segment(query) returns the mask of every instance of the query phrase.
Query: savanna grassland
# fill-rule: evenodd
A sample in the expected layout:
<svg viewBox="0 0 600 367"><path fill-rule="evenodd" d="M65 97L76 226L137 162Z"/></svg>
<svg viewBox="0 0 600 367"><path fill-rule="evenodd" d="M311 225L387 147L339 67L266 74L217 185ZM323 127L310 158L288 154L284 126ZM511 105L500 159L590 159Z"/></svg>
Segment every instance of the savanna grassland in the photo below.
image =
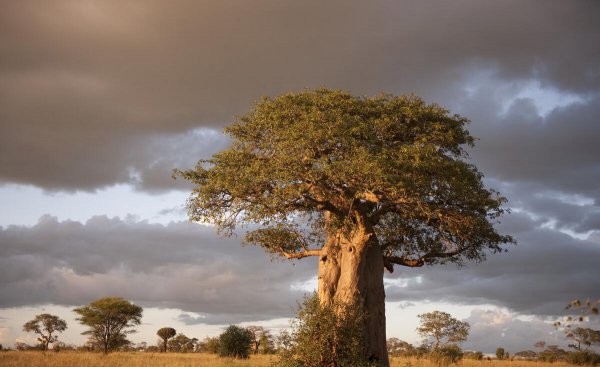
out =
<svg viewBox="0 0 600 367"><path fill-rule="evenodd" d="M277 365L278 356L268 355L251 356L248 360L241 360L221 358L214 354L196 353L185 354L181 353L166 353L117 352L106 355L88 352L62 352L58 353L50 352L9 351L0 353L0 366L5 367L271 367ZM465 359L457 363L457 367L563 367L572 366L562 362L548 363L548 362L505 360L480 361ZM426 359L391 357L391 367L439 367Z"/></svg>

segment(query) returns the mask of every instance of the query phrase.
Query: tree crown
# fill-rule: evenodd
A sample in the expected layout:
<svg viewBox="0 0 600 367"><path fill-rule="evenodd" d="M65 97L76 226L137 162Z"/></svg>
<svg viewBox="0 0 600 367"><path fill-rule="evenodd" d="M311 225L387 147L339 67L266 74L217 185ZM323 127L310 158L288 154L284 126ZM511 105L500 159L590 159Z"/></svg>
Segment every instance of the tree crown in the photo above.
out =
<svg viewBox="0 0 600 367"><path fill-rule="evenodd" d="M432 337L435 341L435 348L441 344L456 343L461 342L466 340L468 336L470 325L466 322L453 318L449 313L438 311L431 312L418 315L420 319L420 325L417 329L418 333L424 337Z"/></svg>
<svg viewBox="0 0 600 367"><path fill-rule="evenodd" d="M89 327L89 329L81 334L90 335L92 340L97 344L101 345L106 353L110 350L120 347L129 343L125 334L135 333L133 326L141 324L143 308L119 297L105 297L92 302L87 306L80 307L72 310L81 316L77 319L80 323Z"/></svg>
<svg viewBox="0 0 600 367"><path fill-rule="evenodd" d="M173 328L169 327L166 327L162 328L157 331L157 335L164 340L164 339L168 339L174 337L176 334L176 330Z"/></svg>
<svg viewBox="0 0 600 367"><path fill-rule="evenodd" d="M253 226L245 238L246 242L261 245L268 253L296 258L322 244L327 228L351 228L359 219L373 227L383 249L393 263L412 266L448 262L460 262L464 259L483 260L484 250L501 251L501 244L514 241L511 237L499 235L492 225L505 211L501 206L506 201L497 192L483 188L482 176L474 166L466 162L467 154L463 147L473 144L474 139L465 128L468 120L435 104L427 104L418 97L383 95L371 98L353 96L345 92L320 89L264 99L224 131L232 140L230 148L214 155L211 159L199 161L195 169L175 172L197 185L188 201L189 219L216 224L221 233L231 234L237 226Z"/></svg>

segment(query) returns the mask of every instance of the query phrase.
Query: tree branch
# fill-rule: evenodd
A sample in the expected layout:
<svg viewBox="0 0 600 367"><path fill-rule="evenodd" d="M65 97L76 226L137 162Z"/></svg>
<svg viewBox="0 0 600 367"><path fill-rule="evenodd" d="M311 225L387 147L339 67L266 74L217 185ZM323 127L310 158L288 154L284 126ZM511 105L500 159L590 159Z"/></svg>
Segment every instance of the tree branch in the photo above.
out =
<svg viewBox="0 0 600 367"><path fill-rule="evenodd" d="M421 267L426 264L432 262L433 259L448 258L459 255L469 249L469 247L465 247L449 252L430 252L424 255L417 258L411 258L395 256L384 256L384 266L391 274L393 271L393 265L395 264L408 267Z"/></svg>
<svg viewBox="0 0 600 367"><path fill-rule="evenodd" d="M307 257L313 256L317 256L321 255L322 250L320 249L311 249L313 250L308 250L304 251L291 253L285 252L279 252L288 259L301 259Z"/></svg>
<svg viewBox="0 0 600 367"><path fill-rule="evenodd" d="M384 266L391 274L393 271L393 265L395 264L410 267L422 267L426 262L421 258L413 259L396 256L384 256Z"/></svg>

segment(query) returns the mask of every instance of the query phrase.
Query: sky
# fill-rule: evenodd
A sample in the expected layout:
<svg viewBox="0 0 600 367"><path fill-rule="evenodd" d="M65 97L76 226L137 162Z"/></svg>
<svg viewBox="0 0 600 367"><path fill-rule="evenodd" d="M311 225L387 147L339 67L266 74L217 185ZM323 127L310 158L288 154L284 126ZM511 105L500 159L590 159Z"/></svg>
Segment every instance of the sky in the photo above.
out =
<svg viewBox="0 0 600 367"><path fill-rule="evenodd" d="M478 264L399 269L386 276L387 335L418 344L421 339L415 331L420 313L441 309L471 324L471 335L462 348L493 352L501 346L512 353L533 348L536 340L566 346L565 338L551 326L574 298L600 299L600 49L599 1L509 1L269 1L0 1L0 344L11 346L15 341L34 342L35 336L22 332L22 324L43 311L59 315L70 324L60 340L81 345L85 339L71 309L105 296L120 296L144 307L143 323L131 340L155 343L155 330L167 325L198 339L219 334L227 324L264 325L277 332L286 327L299 299L316 287L316 261L310 258L295 262L273 261L258 248L240 246L240 237L220 238L211 226L188 222L184 205L192 186L170 177L173 168L189 168L229 145L221 130L263 97L322 87L345 90L360 96L413 93L470 119L469 131L478 138L469 158L484 173L486 186L502 192L512 213L504 217L497 230L515 237L519 244Z"/></svg>

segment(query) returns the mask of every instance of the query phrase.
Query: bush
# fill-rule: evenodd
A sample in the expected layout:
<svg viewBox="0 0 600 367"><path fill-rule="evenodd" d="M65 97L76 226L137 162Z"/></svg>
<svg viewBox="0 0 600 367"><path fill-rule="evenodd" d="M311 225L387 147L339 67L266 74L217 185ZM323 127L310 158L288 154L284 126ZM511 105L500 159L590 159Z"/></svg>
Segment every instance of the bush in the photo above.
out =
<svg viewBox="0 0 600 367"><path fill-rule="evenodd" d="M550 345L543 351L538 354L538 361L550 362L550 363L566 359L567 353L566 351L562 349L555 345Z"/></svg>
<svg viewBox="0 0 600 367"><path fill-rule="evenodd" d="M483 353L480 351L469 351L463 353L463 358L468 359L478 360L482 360L483 358Z"/></svg>
<svg viewBox="0 0 600 367"><path fill-rule="evenodd" d="M588 350L572 352L567 355L566 360L568 363L578 365L595 365L600 364L600 355Z"/></svg>
<svg viewBox="0 0 600 367"><path fill-rule="evenodd" d="M249 352L252 341L252 335L248 330L231 324L219 337L219 341L217 350L220 357L232 357L245 359L249 357Z"/></svg>
<svg viewBox="0 0 600 367"><path fill-rule="evenodd" d="M320 306L317 295L313 293L313 297L306 297L299 307L297 319L292 324L292 331L286 348L282 351L280 361L275 365L283 367L319 367L323 366L342 367L354 367L369 366L366 356L362 334L362 326L366 316L356 309L346 305L336 304L329 306Z"/></svg>
<svg viewBox="0 0 600 367"><path fill-rule="evenodd" d="M439 348L433 351L429 355L429 360L438 366L448 366L451 364L459 362L463 357L463 353L461 349L458 345L448 345Z"/></svg>

